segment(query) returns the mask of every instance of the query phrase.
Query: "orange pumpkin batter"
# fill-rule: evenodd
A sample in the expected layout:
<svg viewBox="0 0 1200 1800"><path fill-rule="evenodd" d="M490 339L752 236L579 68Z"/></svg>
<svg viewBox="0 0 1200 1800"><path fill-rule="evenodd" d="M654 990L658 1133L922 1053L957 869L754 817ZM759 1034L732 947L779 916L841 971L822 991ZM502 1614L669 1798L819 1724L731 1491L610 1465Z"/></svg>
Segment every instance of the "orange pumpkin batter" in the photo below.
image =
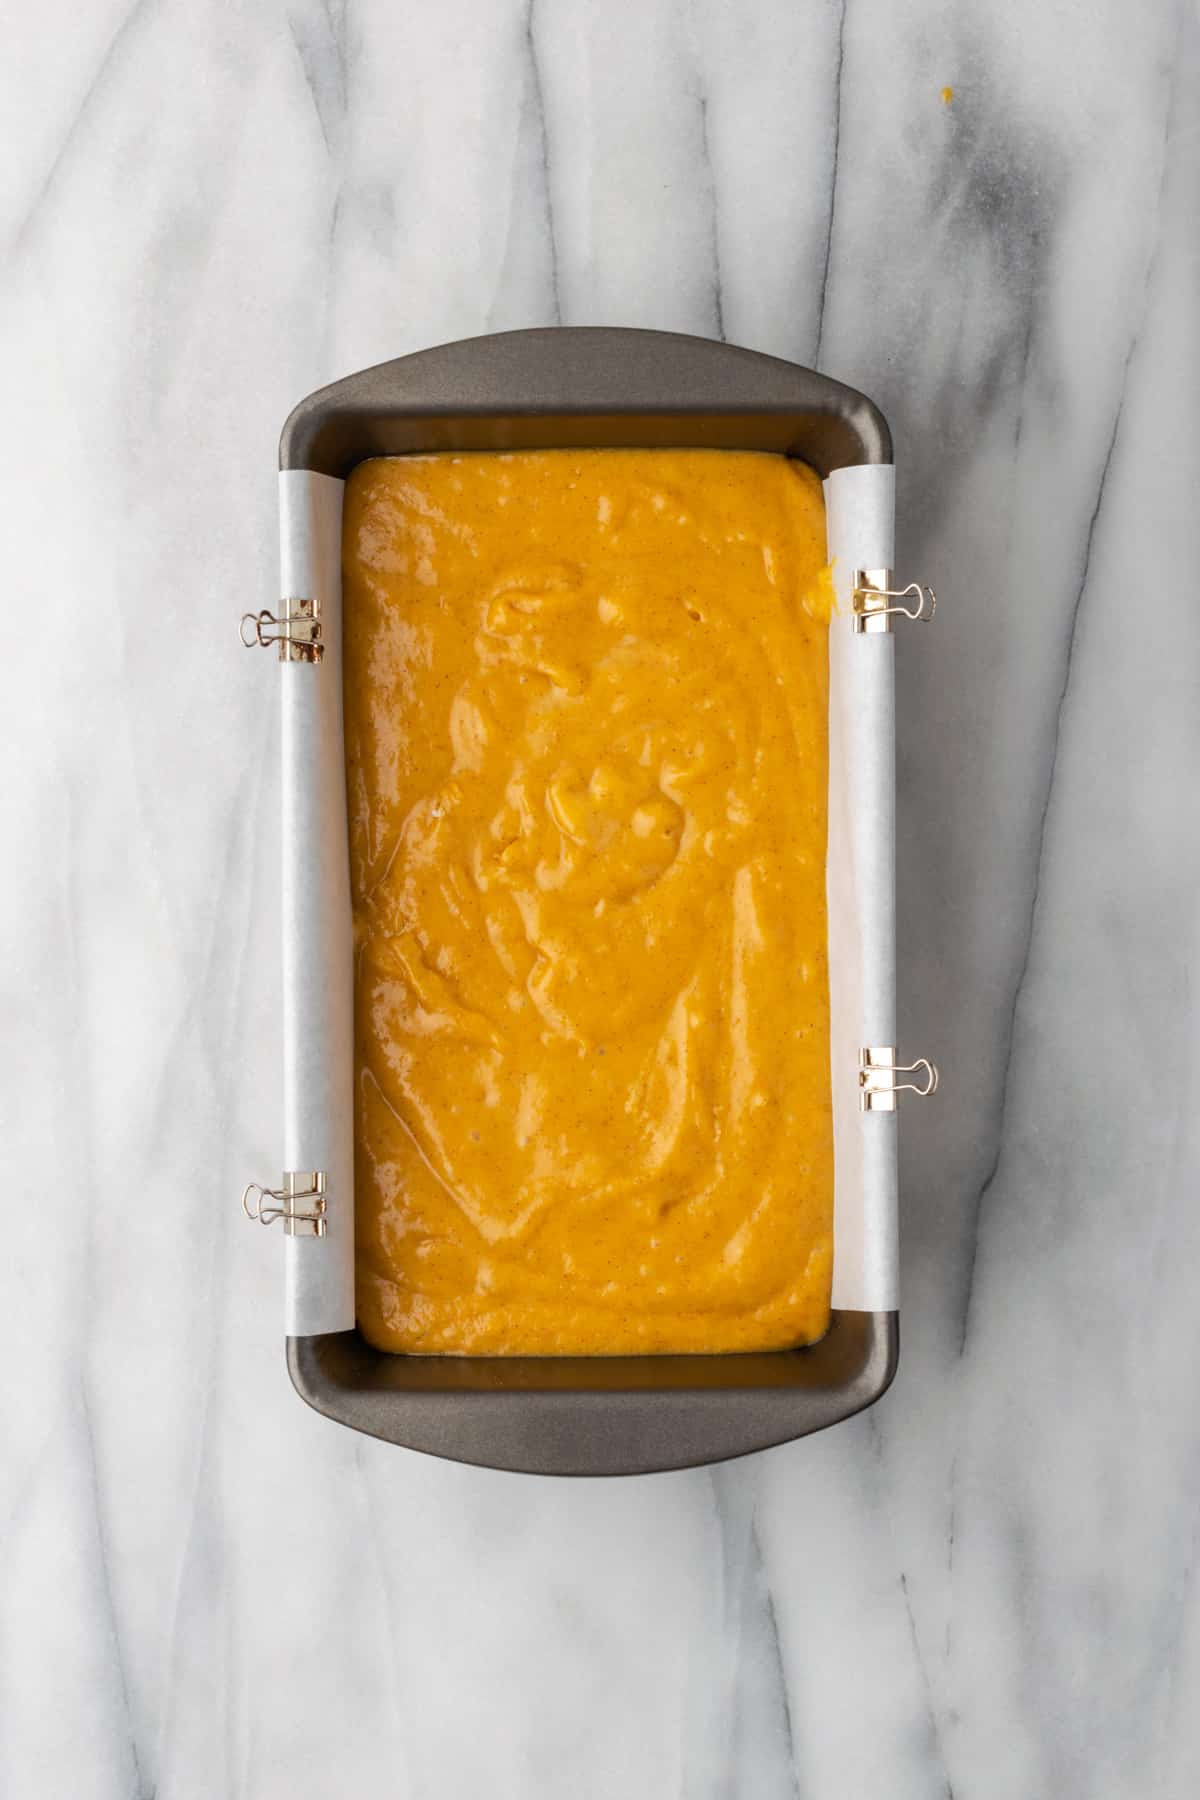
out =
<svg viewBox="0 0 1200 1800"><path fill-rule="evenodd" d="M346 745L356 946L356 1219L358 1324L371 1343L393 1351L532 1354L722 1351L790 1346L818 1338L828 1325L832 1251L832 1154L825 907L829 584L821 487L811 471L775 455L681 450L445 454L376 460L358 466L347 484L344 539Z"/></svg>

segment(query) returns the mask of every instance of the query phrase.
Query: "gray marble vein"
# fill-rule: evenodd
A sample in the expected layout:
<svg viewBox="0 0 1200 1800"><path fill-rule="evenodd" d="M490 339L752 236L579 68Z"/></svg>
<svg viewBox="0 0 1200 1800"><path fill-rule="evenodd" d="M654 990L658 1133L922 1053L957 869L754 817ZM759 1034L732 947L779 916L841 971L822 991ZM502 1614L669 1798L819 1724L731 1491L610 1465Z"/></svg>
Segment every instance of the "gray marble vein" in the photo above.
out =
<svg viewBox="0 0 1200 1800"><path fill-rule="evenodd" d="M811 359L812 368L821 368L821 355L829 277L832 258L841 134L841 105L842 83L845 58L846 0L843 0L838 21L836 56L834 75L835 100L828 190L827 227L818 283L816 337Z"/></svg>
<svg viewBox="0 0 1200 1800"><path fill-rule="evenodd" d="M542 226L549 256L549 275L552 299L551 323L562 324L562 314L558 275L558 258L555 238L553 204L551 184L549 142L537 45L534 33L535 0L529 0L526 22L526 41L530 72L531 100L537 137L540 145L541 178L544 194Z"/></svg>
<svg viewBox="0 0 1200 1800"><path fill-rule="evenodd" d="M724 341L725 337L721 283L721 270L715 187L711 174L712 164L708 124L709 102L703 92L698 99L700 122L701 164L707 175L712 189L711 254L712 316L710 336Z"/></svg>
<svg viewBox="0 0 1200 1800"><path fill-rule="evenodd" d="M697 1770L689 1787L735 1800L751 1795L760 1800L800 1800L797 1754L778 1616L756 1521L754 1484L744 1467L726 1467L713 1470L713 1491L720 1534L720 1580L722 1599L722 1636L727 1648L726 1704L713 1715L718 1730L713 1770Z"/></svg>
<svg viewBox="0 0 1200 1800"><path fill-rule="evenodd" d="M0 1794L94 1800L320 1800L342 1793L495 1800L794 1800L1187 1800L1200 1789L1200 1307L1200 615L1188 586L1200 538L1200 24L1178 0L745 0L443 0L435 7L250 0L51 0L8 11L0 182L12 604L4 658L6 879L0 888L8 1200L0 1275ZM939 589L938 621L897 641L902 1046L941 1064L938 1101L903 1116L902 1372L881 1406L834 1431L729 1468L626 1482L552 1483L438 1464L339 1431L295 1400L281 1360L278 1245L239 1224L236 1192L278 1160L277 793L273 683L235 644L235 617L276 594L275 442L293 401L339 373L482 329L609 322L697 331L822 366L880 401L897 441L899 570Z"/></svg>

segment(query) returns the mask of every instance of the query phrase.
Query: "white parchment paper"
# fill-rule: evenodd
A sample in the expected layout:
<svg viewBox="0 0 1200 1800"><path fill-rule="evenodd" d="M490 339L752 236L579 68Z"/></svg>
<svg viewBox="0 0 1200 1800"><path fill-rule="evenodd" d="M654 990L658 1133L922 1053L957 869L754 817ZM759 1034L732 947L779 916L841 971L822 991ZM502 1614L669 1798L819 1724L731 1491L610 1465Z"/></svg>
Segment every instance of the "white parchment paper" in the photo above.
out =
<svg viewBox="0 0 1200 1800"><path fill-rule="evenodd" d="M328 1233L324 1239L286 1239L285 1320L289 1336L339 1331L354 1325L353 1090L353 980L342 708L340 549L343 483L309 471L280 473L282 594L319 599L326 650L320 665L282 664L282 930L284 965L284 1167L295 1170L324 1169L329 1174ZM856 1075L861 1046L895 1044L894 809L894 640L891 634L852 634L850 596L854 570L893 564L894 471L889 465L836 470L825 483L828 545L839 608L831 624L828 895L835 1176L834 1308L890 1311L898 1302L896 1114L861 1112Z"/></svg>
<svg viewBox="0 0 1200 1800"><path fill-rule="evenodd" d="M319 600L325 654L320 664L282 663L282 847L281 932L283 948L284 1169L325 1171L328 1177L326 1238L286 1238L285 1326L288 1336L349 1330L354 1324L353 1047L353 950L344 765L341 636L341 532L344 483L306 470L280 472L281 593Z"/></svg>
<svg viewBox="0 0 1200 1800"><path fill-rule="evenodd" d="M893 567L894 470L890 465L837 469L825 483L828 548L838 602L830 637L829 841L827 863L835 1181L833 1308L889 1311L898 1305L897 1171L896 1113L861 1112L857 1085L859 1052L866 1045L895 1045L895 900L894 635L852 633L851 594L855 569Z"/></svg>

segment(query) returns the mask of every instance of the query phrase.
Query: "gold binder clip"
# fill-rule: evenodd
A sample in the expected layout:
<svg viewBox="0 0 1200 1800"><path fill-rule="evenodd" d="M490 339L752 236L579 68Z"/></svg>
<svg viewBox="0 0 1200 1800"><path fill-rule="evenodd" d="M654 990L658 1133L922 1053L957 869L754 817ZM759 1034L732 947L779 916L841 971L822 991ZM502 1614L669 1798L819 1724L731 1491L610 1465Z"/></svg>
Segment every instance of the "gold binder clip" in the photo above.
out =
<svg viewBox="0 0 1200 1800"><path fill-rule="evenodd" d="M251 1221L269 1225L282 1218L286 1236L324 1237L327 1231L326 1210L326 1193L327 1177L324 1171L284 1172L281 1190L266 1189L256 1183L248 1183L243 1192L241 1201L243 1213ZM311 1210L299 1210L297 1202L312 1200ZM268 1200L280 1203L271 1207L264 1204Z"/></svg>
<svg viewBox="0 0 1200 1800"><path fill-rule="evenodd" d="M284 613L282 618L265 609L257 614L247 613L242 616L238 632L245 647L267 647L278 643L280 662L320 662L324 651L318 601L307 598L288 598L283 601Z"/></svg>
<svg viewBox="0 0 1200 1800"><path fill-rule="evenodd" d="M896 1111L899 1092L908 1091L925 1098L937 1091L939 1080L938 1070L928 1059L922 1058L910 1065L898 1065L895 1047L867 1047L860 1050L858 1081L861 1110L866 1111ZM903 1075L915 1075L924 1071L925 1085L896 1079Z"/></svg>
<svg viewBox="0 0 1200 1800"><path fill-rule="evenodd" d="M892 571L885 569L860 569L855 572L852 594L853 629L856 634L889 632L892 628L891 621L896 616L920 622L930 622L936 613L936 597L932 589L915 582L900 590L891 587ZM909 607L901 603L907 600L915 600L915 605Z"/></svg>

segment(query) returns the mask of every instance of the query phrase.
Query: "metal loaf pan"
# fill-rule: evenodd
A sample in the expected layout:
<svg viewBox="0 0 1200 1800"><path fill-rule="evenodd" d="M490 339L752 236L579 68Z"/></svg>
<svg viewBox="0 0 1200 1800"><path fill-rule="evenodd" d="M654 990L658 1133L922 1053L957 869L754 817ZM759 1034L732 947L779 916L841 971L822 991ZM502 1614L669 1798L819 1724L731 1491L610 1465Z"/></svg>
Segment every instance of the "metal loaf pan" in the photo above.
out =
<svg viewBox="0 0 1200 1800"><path fill-rule="evenodd" d="M353 1328L287 1338L287 1365L298 1393L321 1414L381 1439L469 1463L544 1474L630 1474L710 1463L788 1441L843 1420L876 1400L893 1380L898 1354L897 1312L835 1309L828 1334L815 1346L788 1352L601 1358L529 1359L401 1356L375 1352ZM773 451L801 458L824 479L837 469L892 462L889 428L866 397L816 372L726 344L666 333L610 328L560 328L499 334L433 348L353 375L307 397L292 412L281 435L280 468L342 479L364 458L415 452L570 447L695 447ZM325 847L329 858L347 860L345 841Z"/></svg>

